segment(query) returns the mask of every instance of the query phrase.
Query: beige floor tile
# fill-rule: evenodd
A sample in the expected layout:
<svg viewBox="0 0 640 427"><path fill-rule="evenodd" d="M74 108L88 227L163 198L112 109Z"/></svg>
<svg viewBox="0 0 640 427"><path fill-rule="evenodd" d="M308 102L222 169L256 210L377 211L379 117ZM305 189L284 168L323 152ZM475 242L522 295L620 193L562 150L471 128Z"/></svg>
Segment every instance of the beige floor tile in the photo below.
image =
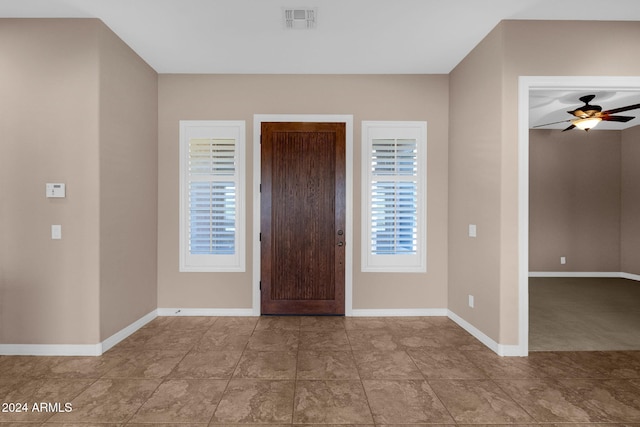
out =
<svg viewBox="0 0 640 427"><path fill-rule="evenodd" d="M11 385L11 390L0 397L0 404L20 403L20 408L0 408L0 422L15 422L44 421L50 418L55 412L68 409L66 404L72 402L79 394L90 386L94 380L88 379L31 379L18 381L6 381ZM6 388L0 385L0 390ZM45 403L45 407L39 405ZM50 408L49 403L53 404Z"/></svg>
<svg viewBox="0 0 640 427"><path fill-rule="evenodd" d="M402 332L413 331L420 331L424 332L438 330L445 328L460 329L460 328L457 324L447 317L433 316L435 317L393 317L385 318L386 326L394 331Z"/></svg>
<svg viewBox="0 0 640 427"><path fill-rule="evenodd" d="M376 425L385 424L407 424L433 423L451 424L455 422L426 381L422 380L362 380Z"/></svg>
<svg viewBox="0 0 640 427"><path fill-rule="evenodd" d="M436 348L446 350L471 351L478 350L483 350L487 348L470 334L461 328L443 328L435 330L431 330L419 337L424 338L424 342L419 342L414 346L407 344L407 347L412 348Z"/></svg>
<svg viewBox="0 0 640 427"><path fill-rule="evenodd" d="M341 330L345 330L345 318L340 316L305 316L301 317L300 330L303 331L320 331Z"/></svg>
<svg viewBox="0 0 640 427"><path fill-rule="evenodd" d="M115 423L65 423L45 422L42 426L51 427L121 427L125 424ZM5 427L4 425L0 425L0 426ZM19 425L22 426L22 424Z"/></svg>
<svg viewBox="0 0 640 427"><path fill-rule="evenodd" d="M373 352L365 351L355 351L354 356L361 379L425 379L409 355L404 351L393 351L385 352L377 351Z"/></svg>
<svg viewBox="0 0 640 427"><path fill-rule="evenodd" d="M531 352L528 359L532 366L539 371L541 377L550 378L588 378L599 377L602 374L596 374L593 370L588 368L572 359L570 352Z"/></svg>
<svg viewBox="0 0 640 427"><path fill-rule="evenodd" d="M194 345L194 350L202 352L207 351L243 351L246 347L251 337L251 333L241 333L232 331L228 329L223 329L217 330L212 327L208 332L204 334L198 342Z"/></svg>
<svg viewBox="0 0 640 427"><path fill-rule="evenodd" d="M369 424L373 422L372 416L361 381L297 381L296 388L293 419L293 423L308 424Z"/></svg>
<svg viewBox="0 0 640 427"><path fill-rule="evenodd" d="M152 427L150 426L157 427L208 427L210 423L174 423L156 422L154 423L127 423L124 427ZM77 427L82 427L81 425Z"/></svg>
<svg viewBox="0 0 640 427"><path fill-rule="evenodd" d="M243 354L233 374L234 378L273 379L295 379L296 375L297 352L282 352L270 351L264 352L247 350Z"/></svg>
<svg viewBox="0 0 640 427"><path fill-rule="evenodd" d="M351 347L346 333L344 329L335 329L337 330L321 331L300 331L300 342L299 349L305 351L351 351Z"/></svg>
<svg viewBox="0 0 640 427"><path fill-rule="evenodd" d="M202 337L205 331L195 330L189 331L187 334L185 331L173 329L162 329L155 334L144 343L144 348L147 349L174 350L190 350Z"/></svg>
<svg viewBox="0 0 640 427"><path fill-rule="evenodd" d="M232 379L229 383L217 408L212 419L212 424L273 424L284 423L288 424L292 422L294 391L295 385L294 381L241 379Z"/></svg>
<svg viewBox="0 0 640 427"><path fill-rule="evenodd" d="M587 371L589 376L586 378L640 378L640 351L616 352L570 352L564 353L583 370Z"/></svg>
<svg viewBox="0 0 640 427"><path fill-rule="evenodd" d="M172 317L168 317L165 326L164 324L165 329L191 331L205 331L211 327L216 322L217 318L208 316L174 316Z"/></svg>
<svg viewBox="0 0 640 427"><path fill-rule="evenodd" d="M479 379L488 378L485 373L468 359L465 357L464 353L457 350L425 349L418 349L416 350L407 350L409 354L418 368L426 379Z"/></svg>
<svg viewBox="0 0 640 427"><path fill-rule="evenodd" d="M521 379L499 380L495 381L503 390L532 416L537 422L554 423L560 423L567 422L580 423L599 422L597 414L582 398L576 388L568 387L553 379L546 378L544 379Z"/></svg>
<svg viewBox="0 0 640 427"><path fill-rule="evenodd" d="M166 422L183 422L200 423L209 422L211 418L227 384L226 380L201 380L179 379L169 379L164 381L152 395L137 412L131 421L147 423Z"/></svg>
<svg viewBox="0 0 640 427"><path fill-rule="evenodd" d="M299 331L281 330L263 330L261 331L255 331L250 338L247 347L248 350L259 351L297 351L299 343Z"/></svg>
<svg viewBox="0 0 640 427"><path fill-rule="evenodd" d="M145 330L152 329L157 330L164 329L169 322L171 322L174 317L172 316L158 316L143 326L140 330Z"/></svg>
<svg viewBox="0 0 640 427"><path fill-rule="evenodd" d="M0 413L0 426L11 425L90 426L111 427L125 425L178 427L267 426L371 426L434 427L458 423L476 427L488 424L554 427L640 427L640 351L534 352L528 357L499 357L445 317L359 318L327 317L185 317L157 318L100 357L60 357L0 356L0 402L18 401L71 402L73 411L69 413L12 414Z"/></svg>
<svg viewBox="0 0 640 427"><path fill-rule="evenodd" d="M397 342L396 335L388 329L382 328L380 329L347 329L347 333L350 344L353 351L389 351L404 350L404 347Z"/></svg>
<svg viewBox="0 0 640 427"><path fill-rule="evenodd" d="M124 422L134 414L157 388L161 381L153 379L100 379L92 384L75 398L72 402L73 412L55 414L49 421L62 422L107 422L118 423Z"/></svg>
<svg viewBox="0 0 640 427"><path fill-rule="evenodd" d="M148 325L135 332L119 343L113 348L106 352L105 355L118 352L124 349L133 349L138 350L143 347L146 342L157 334L157 333L163 329L159 327L148 327Z"/></svg>
<svg viewBox="0 0 640 427"><path fill-rule="evenodd" d="M297 376L299 380L307 380L314 379L318 380L325 379L338 379L342 380L359 379L359 373L352 353L343 351L334 352L314 351L299 351L298 355Z"/></svg>
<svg viewBox="0 0 640 427"><path fill-rule="evenodd" d="M228 333L242 335L251 335L255 328L260 318L258 317L219 317L209 330L211 331Z"/></svg>
<svg viewBox="0 0 640 427"><path fill-rule="evenodd" d="M488 380L430 380L429 384L457 423L476 424L525 424L534 422L533 418L492 381Z"/></svg>
<svg viewBox="0 0 640 427"><path fill-rule="evenodd" d="M40 422L33 422L35 423L28 422L22 423L24 422L15 422L1 423L0 421L0 427L32 427L37 426L39 427L45 425L45 426L49 426L51 424L46 423L44 424ZM117 425L113 426L116 427L120 427Z"/></svg>
<svg viewBox="0 0 640 427"><path fill-rule="evenodd" d="M265 316L259 318L258 322L255 328L255 331L270 330L287 330L298 331L300 328L301 318L297 316Z"/></svg>
<svg viewBox="0 0 640 427"><path fill-rule="evenodd" d="M388 327L388 325L384 318L376 317L344 317L344 323L346 330L360 330L364 329L375 330L379 330L384 329Z"/></svg>
<svg viewBox="0 0 640 427"><path fill-rule="evenodd" d="M606 380L602 381L589 379L559 379L558 383L565 387L574 391L582 401L587 403L587 407L593 410L595 421L602 422L635 423L640 423L640 387L635 383L631 381L618 379Z"/></svg>
<svg viewBox="0 0 640 427"><path fill-rule="evenodd" d="M0 361L0 379L5 378L13 378L17 377L24 378L41 378L46 377L46 374L50 372L51 368L55 365L57 359L53 357L21 356L13 356L11 357L3 357Z"/></svg>
<svg viewBox="0 0 640 427"><path fill-rule="evenodd" d="M230 379L242 354L242 351L191 351L178 363L169 376L170 378L191 379Z"/></svg>
<svg viewBox="0 0 640 427"><path fill-rule="evenodd" d="M105 355L101 357L87 356L89 357L52 357L51 360L53 363L49 370L43 375L48 378L89 378L98 379L115 367L123 363L123 357L115 355Z"/></svg>
<svg viewBox="0 0 640 427"><path fill-rule="evenodd" d="M169 375L174 368L186 355L186 351L162 350L149 350L141 351L137 349L132 351L123 351L119 353L123 357L123 361L105 374L102 378L163 378Z"/></svg>
<svg viewBox="0 0 640 427"><path fill-rule="evenodd" d="M18 393L18 390L22 387L24 383L40 384L36 379L16 376L10 377L0 378L0 402L9 402L12 400L4 397ZM33 386L32 386L26 390L33 390ZM30 393L31 391L27 392Z"/></svg>
<svg viewBox="0 0 640 427"><path fill-rule="evenodd" d="M480 368L488 377L498 379L521 378L539 378L544 375L530 359L521 357L503 357L497 356L493 351L486 349L479 351L469 351L464 353L467 358L474 364Z"/></svg>

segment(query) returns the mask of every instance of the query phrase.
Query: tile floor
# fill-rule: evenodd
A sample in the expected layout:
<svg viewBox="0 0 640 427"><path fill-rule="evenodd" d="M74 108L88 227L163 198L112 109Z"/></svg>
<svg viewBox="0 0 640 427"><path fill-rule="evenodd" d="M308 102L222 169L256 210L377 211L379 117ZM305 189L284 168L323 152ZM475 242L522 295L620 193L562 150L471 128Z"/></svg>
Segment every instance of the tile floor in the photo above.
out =
<svg viewBox="0 0 640 427"><path fill-rule="evenodd" d="M536 352L525 358L500 358L447 318L393 318L273 317L249 318L159 317L101 357L0 357L0 402L5 403L28 403L28 413L0 412L0 425L137 426L207 426L253 424L290 425L390 425L517 424L521 425L586 424L640 426L640 352ZM33 411L34 403L51 403L55 412ZM64 412L66 402L71 404L71 412Z"/></svg>

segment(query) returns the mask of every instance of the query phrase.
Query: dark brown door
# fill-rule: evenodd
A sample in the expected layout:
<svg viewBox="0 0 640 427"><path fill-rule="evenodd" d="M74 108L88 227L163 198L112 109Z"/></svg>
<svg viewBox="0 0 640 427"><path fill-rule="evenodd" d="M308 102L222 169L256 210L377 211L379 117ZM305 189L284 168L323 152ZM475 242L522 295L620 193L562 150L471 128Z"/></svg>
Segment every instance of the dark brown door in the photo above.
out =
<svg viewBox="0 0 640 427"><path fill-rule="evenodd" d="M345 123L262 123L261 157L261 309L263 314L323 314L344 315L345 257Z"/></svg>

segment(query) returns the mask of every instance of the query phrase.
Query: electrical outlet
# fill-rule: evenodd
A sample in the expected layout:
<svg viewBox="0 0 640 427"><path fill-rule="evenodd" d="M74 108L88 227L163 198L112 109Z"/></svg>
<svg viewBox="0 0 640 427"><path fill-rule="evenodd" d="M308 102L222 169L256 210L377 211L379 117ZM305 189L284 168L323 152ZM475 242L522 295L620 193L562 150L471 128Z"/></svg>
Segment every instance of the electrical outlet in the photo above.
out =
<svg viewBox="0 0 640 427"><path fill-rule="evenodd" d="M474 296L472 295L468 295L468 304L470 308L474 308Z"/></svg>
<svg viewBox="0 0 640 427"><path fill-rule="evenodd" d="M560 264L564 265L565 263L566 265L566 257L562 256L561 258L560 256Z"/></svg>

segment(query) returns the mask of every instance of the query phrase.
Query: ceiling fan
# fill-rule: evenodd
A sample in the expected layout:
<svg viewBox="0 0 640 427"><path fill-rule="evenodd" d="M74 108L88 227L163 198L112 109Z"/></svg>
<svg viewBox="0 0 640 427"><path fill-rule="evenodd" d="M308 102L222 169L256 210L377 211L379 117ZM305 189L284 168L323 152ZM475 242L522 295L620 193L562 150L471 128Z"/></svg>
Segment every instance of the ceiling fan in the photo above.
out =
<svg viewBox="0 0 640 427"><path fill-rule="evenodd" d="M595 97L595 95L588 95L578 98L584 105L573 110L567 112L575 117L571 119L544 124L543 125L533 126L533 128L537 128L560 123L570 122L573 123L562 132L576 128L588 131L593 128L602 121L623 122L627 122L633 119L633 116L615 116L614 114L640 108L640 104L635 104L623 107L602 111L602 107L598 105L593 105L589 104Z"/></svg>

